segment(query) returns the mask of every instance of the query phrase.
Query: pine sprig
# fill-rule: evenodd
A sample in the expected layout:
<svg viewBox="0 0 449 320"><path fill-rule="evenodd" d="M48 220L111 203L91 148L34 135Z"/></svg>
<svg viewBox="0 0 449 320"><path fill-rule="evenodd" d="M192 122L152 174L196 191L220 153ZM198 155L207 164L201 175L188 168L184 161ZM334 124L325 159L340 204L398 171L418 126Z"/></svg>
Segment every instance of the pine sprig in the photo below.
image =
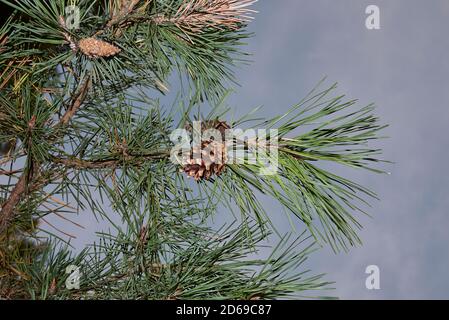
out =
<svg viewBox="0 0 449 320"><path fill-rule="evenodd" d="M239 47L243 44L242 40L250 36L245 31L247 16L252 11L245 8L254 1L232 1L226 6L227 1L215 0L206 12L201 11L202 2L196 1L191 4L180 1L168 4L163 1L144 1L139 5L134 5L120 13L114 13L117 9L102 5L99 1L78 0L72 3L80 10L80 29L69 30L64 21L66 1L47 2L43 0L34 1L28 0L17 2L2 0L26 17L21 21L14 24L15 33L11 34L12 41L17 48L15 55L26 53L42 60L36 63L37 72L47 72L54 69L59 65L69 66L76 76L83 77L79 74L88 71L92 76L95 88L105 94L104 86L111 85L117 86L126 83L143 85L165 93L168 89L167 79L173 70L177 70L181 77L187 76L197 91L198 98L206 98L217 99L225 90L225 82L234 83L232 67L243 60ZM187 23L183 23L160 19L177 13L181 17L188 15ZM212 19L214 28L206 27L205 23ZM103 11L105 15L101 16L95 14L99 11ZM197 28L202 29L201 33L196 32ZM197 18L205 15L210 18Z"/></svg>
<svg viewBox="0 0 449 320"><path fill-rule="evenodd" d="M375 141L384 127L373 113L373 106L357 109L352 101L330 95L335 88L315 90L286 114L258 123L249 116L234 122L224 121L229 111L215 107L206 118L192 112L202 99L224 107L227 86L232 83L234 66L246 58L239 48L249 35L245 29L252 16L252 0L116 0L112 1L66 0L0 0L16 12L0 29L0 142L7 141L8 149L0 149L0 298L54 299L261 299L310 297L318 290L329 288L330 283L322 280L322 275L310 276L303 268L303 263L320 242L327 242L336 250L360 243L356 230L361 227L355 215L376 194L320 165L324 162L381 172L375 165L380 151L368 145ZM202 164L190 170L171 161L174 144L169 138L178 120L185 129L193 119L206 121L208 126L235 127L253 122L255 128L278 129L274 154L259 150L255 162L227 163L214 171ZM276 200L303 223L307 230L297 238L282 236L269 257L263 257L262 245L273 245L276 215L265 210L259 199L259 192ZM104 222L104 229L98 232L98 241L76 255L63 242L74 236L50 220L59 218L80 228L72 214L89 214ZM165 94L169 88L168 79L175 70L182 79L188 79L192 95L187 107L175 108L169 113L157 102L156 92ZM68 275L65 268L71 265L82 267L81 289L71 290L65 286ZM68 4L77 6L81 19L79 29L71 29L65 19L65 9ZM259 174L277 153L278 171L270 176ZM258 139L243 141L242 149L249 153L258 145ZM213 228L217 211L223 220L236 222ZM181 171L192 173L196 170L198 183L188 178Z"/></svg>
<svg viewBox="0 0 449 320"><path fill-rule="evenodd" d="M199 229L185 220L181 227L164 235L156 244L154 240L146 245L160 245L164 243L163 255L157 258L149 251L142 251L140 247L142 239L139 235L131 239L128 232L123 232L116 236L106 233L102 234L99 244L74 256L66 250L55 250L54 245L48 246L40 257L31 264L23 264L19 271L30 276L31 281L27 283L28 294L35 299L155 299L164 300L187 299L192 300L211 299L215 300L238 299L304 298L314 298L306 293L313 292L319 296L323 290L329 290L331 283L322 280L322 275L310 276L308 270L292 273L304 264L308 256L315 248L313 242L303 235L294 240L287 237L282 239L267 258L254 260L248 257L255 253L253 245L249 244L241 228L228 226L216 231L209 229ZM80 290L66 290L65 285L67 277L65 270L69 265L80 266L81 280ZM182 246L170 244L178 242L176 232L186 232L193 237L190 242ZM259 228L252 228L253 233L257 235ZM258 234L256 242L265 238Z"/></svg>
<svg viewBox="0 0 449 320"><path fill-rule="evenodd" d="M368 147L368 143L381 138L378 133L387 126L379 124L379 119L371 113L375 110L372 105L354 109L355 101L345 101L343 96L328 98L335 88L335 85L323 91L314 90L301 102L284 115L261 123L260 128L276 128L278 132L276 151L277 159L267 152L258 152L256 163L247 163L243 165L231 165L232 173L261 192L272 196L305 224L314 236L331 245L334 250L344 249L361 243L356 231L362 227L351 213L355 211L362 212L361 205L368 205L367 198L376 198L376 194L356 183L320 168L319 164L324 162L365 169L378 173L384 172L372 165L386 161L377 158L381 150ZM273 175L259 175L268 163L273 163L275 159L280 169ZM244 194L252 194L251 189L242 186ZM299 130L303 132L299 134L294 133ZM254 206L257 212L260 206Z"/></svg>

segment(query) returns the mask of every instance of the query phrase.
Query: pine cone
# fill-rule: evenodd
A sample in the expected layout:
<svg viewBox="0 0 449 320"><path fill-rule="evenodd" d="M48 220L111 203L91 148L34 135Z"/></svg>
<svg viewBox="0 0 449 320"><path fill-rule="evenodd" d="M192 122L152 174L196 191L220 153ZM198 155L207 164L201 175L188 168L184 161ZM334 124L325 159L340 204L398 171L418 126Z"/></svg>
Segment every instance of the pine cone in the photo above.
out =
<svg viewBox="0 0 449 320"><path fill-rule="evenodd" d="M227 150L225 142L225 131L231 127L225 122L216 120L210 121L202 122L201 127L202 132L212 128L218 130L222 135L222 141L207 140L201 141L201 146L197 146L193 148L191 154L184 158L182 162L184 165L181 171L184 171L188 176L193 177L196 181L201 180L207 180L214 174L218 176L225 170L227 159ZM189 123L186 127L187 130L192 131L192 127Z"/></svg>
<svg viewBox="0 0 449 320"><path fill-rule="evenodd" d="M222 134L223 142L225 138L225 133L227 129L230 129L230 127L225 121L215 120L207 120L201 122L201 131L203 132L209 129L216 129ZM185 129L191 132L193 131L192 126L190 123L186 124Z"/></svg>
<svg viewBox="0 0 449 320"><path fill-rule="evenodd" d="M121 52L121 49L107 42L90 37L89 38L81 39L77 44L80 51L85 55L91 58L108 57L113 56Z"/></svg>

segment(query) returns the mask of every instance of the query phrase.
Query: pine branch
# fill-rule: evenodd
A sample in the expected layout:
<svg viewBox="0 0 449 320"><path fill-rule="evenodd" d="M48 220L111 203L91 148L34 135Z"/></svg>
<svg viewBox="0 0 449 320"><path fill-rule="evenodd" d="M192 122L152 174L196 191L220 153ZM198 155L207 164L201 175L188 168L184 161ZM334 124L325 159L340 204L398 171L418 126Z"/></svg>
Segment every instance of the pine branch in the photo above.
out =
<svg viewBox="0 0 449 320"><path fill-rule="evenodd" d="M27 195L28 191L28 186L29 182L33 179L34 175L38 170L38 166L30 160L31 169L21 175L19 179L10 194L8 198L3 204L0 213L0 234L6 231L14 217L15 213L15 209L18 203Z"/></svg>
<svg viewBox="0 0 449 320"><path fill-rule="evenodd" d="M256 12L246 8L254 4L258 0L188 0L181 5L175 14L169 16L161 14L156 16L152 19L154 23L159 24L171 23L187 31L194 33L202 32L206 28L215 28L219 29L223 28L238 29L244 23L248 22L253 18L249 15Z"/></svg>
<svg viewBox="0 0 449 320"><path fill-rule="evenodd" d="M9 225L14 218L16 206L20 203L29 192L29 187L37 176L40 171L40 164L29 155L28 158L28 169L21 176L12 190L7 200L3 204L0 213L0 234L6 231ZM86 97L91 83L88 76L77 94L73 98L71 104L61 119L57 126L62 127L66 126L72 117L76 114ZM28 129L30 133L34 130L35 122L35 118L32 118L28 124Z"/></svg>
<svg viewBox="0 0 449 320"><path fill-rule="evenodd" d="M68 123L73 117L79 109L84 101L87 95L91 85L91 80L90 76L87 76L84 80L83 84L76 95L72 99L73 102L71 104L65 113L60 120L58 126L64 126L68 124Z"/></svg>
<svg viewBox="0 0 449 320"><path fill-rule="evenodd" d="M248 8L255 0L118 0L102 2L82 0L76 2L81 18L80 30L68 30L64 17L66 1L32 0L0 0L17 10L18 19L11 19L0 30L0 119L0 141L17 141L17 146L0 164L12 164L9 170L0 169L0 174L15 181L0 185L2 208L0 215L0 257L10 261L0 263L0 274L5 264L11 285L0 278L0 295L14 296L9 286L21 297L67 299L79 298L164 299L265 299L284 297L302 297L303 292L328 288L329 283L321 280L321 275L308 276L301 266L313 248L315 238L337 249L358 243L357 229L360 225L353 214L375 194L364 187L319 167L323 161L379 172L372 164L378 162L379 150L365 146L383 129L370 106L345 113L355 102L327 96L333 88L311 94L285 114L260 123L256 127L266 129L277 128L279 135L275 150L278 155L278 171L268 176L259 174L271 159L265 148L256 157L256 162L210 164L209 160L188 158L188 164L174 165L168 161L173 145L170 139L175 119L201 118L200 101L225 103L222 96L228 83L233 81L233 66L243 59L239 47L248 35L245 29L254 11ZM35 233L34 222L49 215L69 221L64 214L82 209L108 221L109 230L101 233L97 243L74 256L53 240L60 237L43 228L53 244L40 250L19 251ZM291 243L286 236L268 258L250 258L259 253L257 246L271 239L269 223L278 217L264 211L257 192L270 196L305 224L311 243L297 250L295 246L304 244L302 236ZM174 69L182 78L187 77L194 90L187 106L167 112L149 95L148 88L162 90ZM66 265L85 267L80 291L71 291L64 287ZM230 127L225 120L227 110L213 110L204 124L222 130ZM208 222L219 211L225 220L235 218L237 225L214 230ZM201 141L201 146L214 146L213 158L227 149L227 141ZM243 143L243 149L249 151L258 146L258 140ZM44 220L62 235L73 236L49 220ZM197 184L186 178L180 170L196 178ZM228 205L231 214L218 209ZM198 106L198 116L193 116L193 109ZM25 159L25 168L16 168Z"/></svg>
<svg viewBox="0 0 449 320"><path fill-rule="evenodd" d="M28 191L28 183L33 180L34 175L38 173L39 169L39 165L33 158L29 156L27 160L27 168L21 176L14 187L10 194L8 198L2 205L0 213L0 234L6 231L9 225L15 214L15 208L20 201L27 195ZM27 130L30 136L35 127L36 122L36 118L32 117L28 124Z"/></svg>
<svg viewBox="0 0 449 320"><path fill-rule="evenodd" d="M104 169L108 168L112 169L116 169L129 164L138 166L147 162L151 160L156 160L167 159L170 155L170 150L167 151L155 152L154 153L138 155L131 154L127 154L123 159L117 159L109 160L103 159L90 161L77 158L64 158L52 157L52 161L57 164L61 164L68 168L73 168L78 170L87 169Z"/></svg>
<svg viewBox="0 0 449 320"><path fill-rule="evenodd" d="M21 172L21 170L6 170L0 169L0 175L6 175L8 176L13 175L17 173Z"/></svg>
<svg viewBox="0 0 449 320"><path fill-rule="evenodd" d="M111 18L107 24L105 28L110 28L126 18L130 13L132 13L136 6L141 0L116 0L114 1L110 1L110 6ZM147 0L143 6L144 7L148 6L152 0Z"/></svg>

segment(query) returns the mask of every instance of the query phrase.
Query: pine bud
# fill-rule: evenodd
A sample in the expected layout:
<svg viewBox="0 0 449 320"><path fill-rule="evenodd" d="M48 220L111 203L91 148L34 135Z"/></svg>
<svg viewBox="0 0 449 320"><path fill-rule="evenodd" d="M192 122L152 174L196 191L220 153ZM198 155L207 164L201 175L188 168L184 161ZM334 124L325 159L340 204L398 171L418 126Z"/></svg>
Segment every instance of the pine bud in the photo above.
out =
<svg viewBox="0 0 449 320"><path fill-rule="evenodd" d="M85 55L91 58L108 57L113 56L121 52L121 49L107 42L90 37L89 38L81 39L78 43L78 47L81 52Z"/></svg>

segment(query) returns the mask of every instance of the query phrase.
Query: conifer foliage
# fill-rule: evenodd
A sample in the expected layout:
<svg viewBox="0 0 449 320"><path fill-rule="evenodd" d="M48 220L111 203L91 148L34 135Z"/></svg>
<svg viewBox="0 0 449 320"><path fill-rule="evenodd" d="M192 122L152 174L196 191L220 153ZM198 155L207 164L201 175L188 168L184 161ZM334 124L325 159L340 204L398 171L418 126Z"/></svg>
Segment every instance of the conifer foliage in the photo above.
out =
<svg viewBox="0 0 449 320"><path fill-rule="evenodd" d="M0 28L0 299L271 299L327 296L331 283L305 269L304 263L310 253L319 247L328 245L337 251L362 243L356 233L361 226L357 218L374 193L360 185L324 168L323 162L380 172L376 165L380 151L368 146L384 127L373 113L373 106L357 107L356 102L335 94L335 85L323 89L321 83L288 112L272 119L260 120L256 111L236 120L226 105L227 92L235 82L233 69L248 58L242 46L249 35L247 26L255 16L253 0L0 0L5 17ZM92 215L104 225L96 241L82 250L70 247L71 234L53 224L79 227L77 216ZM178 74L181 83L176 103L171 108L160 104L159 98L169 92L172 74ZM177 130L187 134L189 147L196 133L202 135L200 142L181 155L172 134ZM229 140L225 133L232 129L261 129L269 133L262 137L234 135ZM299 229L285 234L276 228L276 221L290 216ZM282 205L287 215L266 210L260 199L262 194ZM234 163L230 151L238 148L246 157ZM268 174L263 169L275 160L276 170ZM218 131L222 138L210 137L209 130Z"/></svg>

